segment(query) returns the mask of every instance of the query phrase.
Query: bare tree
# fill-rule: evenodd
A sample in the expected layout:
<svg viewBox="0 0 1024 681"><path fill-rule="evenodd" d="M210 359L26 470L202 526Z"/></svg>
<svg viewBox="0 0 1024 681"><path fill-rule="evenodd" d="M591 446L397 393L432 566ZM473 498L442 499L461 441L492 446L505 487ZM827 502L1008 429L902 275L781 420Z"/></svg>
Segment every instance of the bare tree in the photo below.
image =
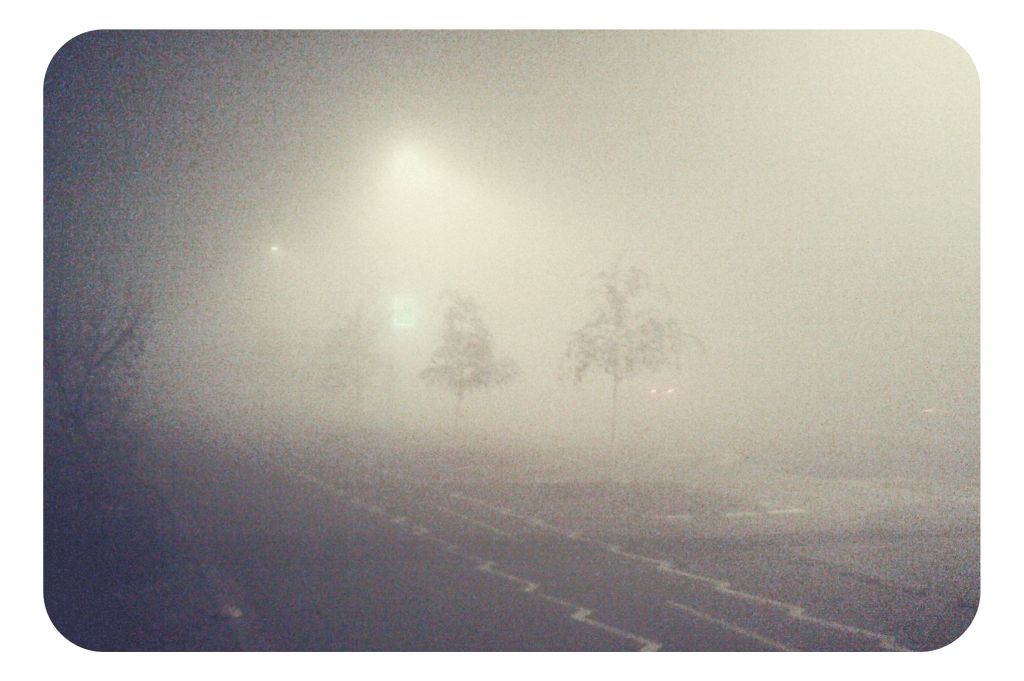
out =
<svg viewBox="0 0 1024 681"><path fill-rule="evenodd" d="M600 301L584 325L573 333L564 355L564 365L575 384L579 384L594 369L611 377L611 403L610 433L611 447L615 446L619 388L623 381L643 371L655 373L666 366L678 366L682 347L687 341L703 349L703 343L695 336L681 332L676 318L659 312L659 304L669 301L667 292L654 287L645 271L632 267L624 270L617 264L598 274L596 295Z"/></svg>
<svg viewBox="0 0 1024 681"><path fill-rule="evenodd" d="M136 393L144 348L145 328L150 316L150 307L141 295L127 290L115 292L108 286L98 286L99 290L84 292L73 297L55 295L47 297L44 318L44 410L47 436L52 444L58 444L63 454L79 462L93 460L102 454L112 438L119 433L129 413L131 400Z"/></svg>
<svg viewBox="0 0 1024 681"><path fill-rule="evenodd" d="M490 331L484 325L479 307L473 299L455 291L446 291L440 295L445 304L441 345L434 350L428 367L420 373L420 377L428 383L442 386L454 393L456 400L456 421L461 420L463 399L468 392L497 386L505 383L518 374L519 368L513 360L506 358L499 359L494 356Z"/></svg>

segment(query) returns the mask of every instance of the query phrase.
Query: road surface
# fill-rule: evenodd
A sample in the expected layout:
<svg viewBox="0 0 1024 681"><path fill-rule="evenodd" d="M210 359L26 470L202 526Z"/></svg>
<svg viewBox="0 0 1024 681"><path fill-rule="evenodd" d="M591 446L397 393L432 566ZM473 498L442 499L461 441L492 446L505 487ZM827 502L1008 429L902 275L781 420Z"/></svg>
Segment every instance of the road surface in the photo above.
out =
<svg viewBox="0 0 1024 681"><path fill-rule="evenodd" d="M335 457L305 457L295 453L242 452L230 455L192 459L176 493L225 617L231 619L240 648L255 650L748 651L892 651L936 649L954 640L970 623L977 601L968 586L961 597L950 597L942 588L858 570L857 557L913 542L924 548L956 540L959 530L827 533L806 508L744 505L747 501L669 485L636 486L457 482Z"/></svg>

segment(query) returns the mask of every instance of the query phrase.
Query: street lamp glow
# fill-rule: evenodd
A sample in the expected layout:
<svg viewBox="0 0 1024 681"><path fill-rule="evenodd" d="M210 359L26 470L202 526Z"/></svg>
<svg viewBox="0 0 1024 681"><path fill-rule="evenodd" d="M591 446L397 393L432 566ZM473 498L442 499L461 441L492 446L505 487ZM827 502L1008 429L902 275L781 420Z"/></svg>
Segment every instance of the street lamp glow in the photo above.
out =
<svg viewBox="0 0 1024 681"><path fill-rule="evenodd" d="M410 169L422 164L421 156L415 148L410 145L405 145L398 148L395 153L395 162L398 169L407 171Z"/></svg>
<svg viewBox="0 0 1024 681"><path fill-rule="evenodd" d="M430 191L432 187L438 181L436 164L431 163L417 147L409 144L405 144L395 149L393 160L393 171L395 179L399 182L405 192L419 192Z"/></svg>

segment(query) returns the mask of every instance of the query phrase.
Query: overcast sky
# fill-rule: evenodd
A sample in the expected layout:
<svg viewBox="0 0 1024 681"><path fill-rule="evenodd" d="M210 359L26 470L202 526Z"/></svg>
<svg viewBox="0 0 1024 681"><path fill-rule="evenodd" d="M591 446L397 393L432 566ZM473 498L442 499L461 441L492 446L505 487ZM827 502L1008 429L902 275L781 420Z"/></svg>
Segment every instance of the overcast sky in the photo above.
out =
<svg viewBox="0 0 1024 681"><path fill-rule="evenodd" d="M922 413L943 415L945 431L976 442L978 413L979 207L978 79L967 53L940 34L921 32L652 32L146 33L85 33L54 57L45 81L46 187L45 245L47 297L87 295L99 271L154 293L160 332L152 344L153 364L192 388L196 367L222 366L239 348L225 350L258 320L294 328L321 329L357 301L414 299L421 325L414 340L395 341L401 371L415 372L435 340L430 322L440 290L459 287L484 306L499 351L515 356L524 371L518 386L478 407L495 415L512 404L541 424L537 397L560 402L544 409L572 413L567 394L587 413L600 409L600 386L568 393L555 383L556 364L569 334L587 316L589 278L617 257L647 269L673 293L673 312L709 349L684 363L687 423L781 429L831 421L846 430L919 428Z"/></svg>

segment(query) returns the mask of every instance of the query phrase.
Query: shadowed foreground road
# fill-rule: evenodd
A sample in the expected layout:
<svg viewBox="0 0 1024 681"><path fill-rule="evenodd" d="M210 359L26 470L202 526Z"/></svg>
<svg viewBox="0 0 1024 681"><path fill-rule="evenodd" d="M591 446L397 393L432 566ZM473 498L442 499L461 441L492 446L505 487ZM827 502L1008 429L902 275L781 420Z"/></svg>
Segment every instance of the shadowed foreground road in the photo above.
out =
<svg viewBox="0 0 1024 681"><path fill-rule="evenodd" d="M192 532L224 604L242 611L234 625L242 648L258 650L632 650L642 646L636 640L572 618L577 612L547 599L526 597L518 584L480 568L480 563L446 550L435 535L418 535L416 524L400 524L351 503L313 483L275 469L258 470L237 462L216 467L208 462L195 468L197 486L182 496L191 498Z"/></svg>
<svg viewBox="0 0 1024 681"><path fill-rule="evenodd" d="M676 500L677 507L692 510L666 522L685 521L691 529L681 533L632 533L600 515L601 502L589 513L585 504L594 502L593 490L571 500L575 513L555 513L521 489L437 482L351 463L312 464L290 456L270 459L195 460L176 490L210 579L230 613L241 648L261 650L650 650L681 651L934 649L954 639L969 623L973 608L940 610L928 620L927 598L911 589L840 570L819 561L799 559L801 547L825 541L812 534L765 532L736 536L714 523L742 518L742 513L729 511L731 499L696 494ZM842 537L852 551L863 550L864 537Z"/></svg>

